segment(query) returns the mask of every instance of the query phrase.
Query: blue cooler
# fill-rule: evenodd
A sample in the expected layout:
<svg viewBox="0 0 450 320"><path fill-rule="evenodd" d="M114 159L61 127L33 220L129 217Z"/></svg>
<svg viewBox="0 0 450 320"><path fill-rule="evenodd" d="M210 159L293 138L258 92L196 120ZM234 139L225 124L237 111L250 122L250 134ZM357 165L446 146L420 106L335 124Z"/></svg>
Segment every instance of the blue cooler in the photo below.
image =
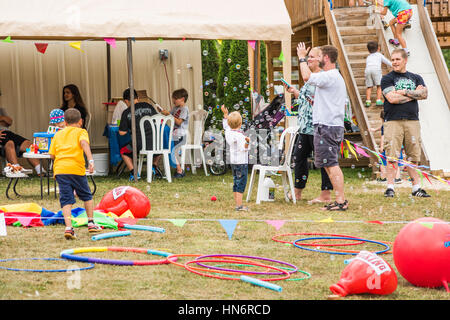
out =
<svg viewBox="0 0 450 320"><path fill-rule="evenodd" d="M54 136L53 132L52 134L44 132L33 133L34 142L35 143L33 144L38 146L38 152L41 153L48 153L48 152L50 148L51 140Z"/></svg>

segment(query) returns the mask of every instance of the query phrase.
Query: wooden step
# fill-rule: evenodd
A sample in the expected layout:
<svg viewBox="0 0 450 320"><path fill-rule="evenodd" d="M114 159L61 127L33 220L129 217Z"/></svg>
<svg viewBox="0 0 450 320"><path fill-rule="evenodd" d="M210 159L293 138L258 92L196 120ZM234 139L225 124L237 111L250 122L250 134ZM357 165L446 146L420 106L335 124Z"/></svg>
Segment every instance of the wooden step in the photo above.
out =
<svg viewBox="0 0 450 320"><path fill-rule="evenodd" d="M367 42L372 41L377 41L378 39L376 35L353 35L351 36L343 36L342 38L344 45L351 44L363 44L366 46L367 46Z"/></svg>
<svg viewBox="0 0 450 320"><path fill-rule="evenodd" d="M374 27L370 26L366 26L364 27L356 27L358 28L352 27L340 27L339 30L341 36L345 36L362 35L376 35L376 30Z"/></svg>
<svg viewBox="0 0 450 320"><path fill-rule="evenodd" d="M337 20L337 26L340 27L350 27L348 26L357 27L362 27L367 26L368 20L367 18L354 18L356 19L348 20Z"/></svg>
<svg viewBox="0 0 450 320"><path fill-rule="evenodd" d="M345 49L347 53L347 54L352 53L358 53L362 54L364 53L368 55L369 53L367 49L367 44L365 43L355 43L351 44L344 44Z"/></svg>
<svg viewBox="0 0 450 320"><path fill-rule="evenodd" d="M351 66L352 69L357 68L365 68L366 64L366 63L365 59L352 59L349 57L350 62Z"/></svg>

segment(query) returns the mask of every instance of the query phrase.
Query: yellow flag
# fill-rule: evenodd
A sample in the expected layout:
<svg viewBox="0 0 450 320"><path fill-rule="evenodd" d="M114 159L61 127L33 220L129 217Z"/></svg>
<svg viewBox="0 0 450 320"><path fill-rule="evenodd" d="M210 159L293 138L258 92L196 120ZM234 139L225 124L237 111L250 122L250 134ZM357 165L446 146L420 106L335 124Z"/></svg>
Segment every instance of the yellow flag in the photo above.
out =
<svg viewBox="0 0 450 320"><path fill-rule="evenodd" d="M222 40L219 40L218 38L217 42L221 45L222 45Z"/></svg>
<svg viewBox="0 0 450 320"><path fill-rule="evenodd" d="M316 221L318 222L329 223L335 222L334 221L330 216L329 218L321 220Z"/></svg>
<svg viewBox="0 0 450 320"><path fill-rule="evenodd" d="M73 48L78 50L84 52L81 48L81 42L72 42L68 44Z"/></svg>
<svg viewBox="0 0 450 320"><path fill-rule="evenodd" d="M356 153L351 145L347 139L346 142L348 146L348 148L352 153L355 157L357 161L359 161Z"/></svg>

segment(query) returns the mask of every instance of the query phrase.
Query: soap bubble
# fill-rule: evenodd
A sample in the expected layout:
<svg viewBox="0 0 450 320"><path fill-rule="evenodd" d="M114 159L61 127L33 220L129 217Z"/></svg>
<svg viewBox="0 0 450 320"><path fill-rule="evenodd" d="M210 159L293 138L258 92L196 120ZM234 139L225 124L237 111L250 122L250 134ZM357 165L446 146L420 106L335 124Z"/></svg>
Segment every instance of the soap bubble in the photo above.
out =
<svg viewBox="0 0 450 320"><path fill-rule="evenodd" d="M207 50L203 50L203 55L206 56L208 55L208 51Z"/></svg>
<svg viewBox="0 0 450 320"><path fill-rule="evenodd" d="M241 67L240 64L236 64L236 66L235 66L237 70L240 70Z"/></svg>
<svg viewBox="0 0 450 320"><path fill-rule="evenodd" d="M231 58L228 58L227 61L227 63L231 63L232 59L231 61Z"/></svg>

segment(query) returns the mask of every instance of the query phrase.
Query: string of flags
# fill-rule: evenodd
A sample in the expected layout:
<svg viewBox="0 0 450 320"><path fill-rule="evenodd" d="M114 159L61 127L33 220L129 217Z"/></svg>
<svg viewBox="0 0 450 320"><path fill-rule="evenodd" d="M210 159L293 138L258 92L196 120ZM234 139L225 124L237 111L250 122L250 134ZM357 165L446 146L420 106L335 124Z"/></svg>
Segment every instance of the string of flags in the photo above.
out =
<svg viewBox="0 0 450 320"><path fill-rule="evenodd" d="M427 179L430 184L432 184L430 177L431 177L443 183L450 185L450 180L446 180L438 175L434 175L421 169L430 169L430 167L422 165L416 165L403 159L398 159L394 157L389 157L382 154L378 152L371 150L366 147L350 141L345 139L341 142L341 146L340 150L343 157L348 158L348 151L350 151L356 159L359 162L357 154L364 157L370 158L368 152L374 155L382 164L384 159L388 164L391 164L395 169L395 162L397 165L401 165L415 169L421 178L422 184L423 186L423 178ZM346 142L347 150L344 144L344 141Z"/></svg>

